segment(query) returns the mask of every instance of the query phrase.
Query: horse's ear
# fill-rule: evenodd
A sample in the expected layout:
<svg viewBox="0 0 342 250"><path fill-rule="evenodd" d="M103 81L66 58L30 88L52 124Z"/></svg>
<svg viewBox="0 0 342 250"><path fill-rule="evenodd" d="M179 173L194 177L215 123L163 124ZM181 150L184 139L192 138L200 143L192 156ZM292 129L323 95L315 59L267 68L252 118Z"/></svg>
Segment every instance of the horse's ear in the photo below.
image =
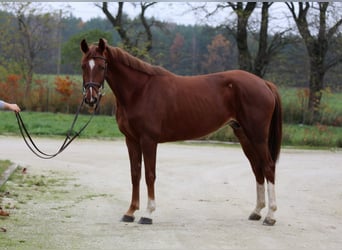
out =
<svg viewBox="0 0 342 250"><path fill-rule="evenodd" d="M87 43L85 39L84 38L81 42L81 49L83 53L87 53L89 50L89 48Z"/></svg>
<svg viewBox="0 0 342 250"><path fill-rule="evenodd" d="M107 40L103 38L100 38L99 41L99 45L98 45L100 52L101 53L103 53L104 52L107 45Z"/></svg>

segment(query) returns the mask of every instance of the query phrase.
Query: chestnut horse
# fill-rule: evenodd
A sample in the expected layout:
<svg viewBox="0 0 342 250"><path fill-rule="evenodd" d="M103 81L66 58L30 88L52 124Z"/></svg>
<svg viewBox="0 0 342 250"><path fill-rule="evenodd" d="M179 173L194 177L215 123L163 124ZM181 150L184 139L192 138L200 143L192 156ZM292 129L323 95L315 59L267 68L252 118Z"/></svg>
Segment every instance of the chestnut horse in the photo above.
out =
<svg viewBox="0 0 342 250"><path fill-rule="evenodd" d="M139 224L152 224L151 214L156 209L154 185L156 177L156 152L158 143L198 138L208 134L227 124L231 126L240 143L245 154L249 160L256 179L257 202L255 208L249 217L250 220L261 220L261 209L265 207L265 188L264 184L266 178L268 197L268 213L264 220L263 225L275 225L274 213L277 209L275 195L275 165L280 152L282 133L282 115L280 98L275 85L252 74L241 70L236 70L197 76L182 76L176 75L161 67L153 66L131 55L119 48L109 46L105 39L99 39L99 43L89 46L85 40L81 41L84 96L85 102L91 106L97 105L100 98L105 79L116 97L116 118L120 130L125 136L130 161L132 188L131 204L121 220L125 222L134 222L134 212L139 209L139 187L141 176L142 158L144 159L145 173L148 194L147 215L141 218Z"/></svg>

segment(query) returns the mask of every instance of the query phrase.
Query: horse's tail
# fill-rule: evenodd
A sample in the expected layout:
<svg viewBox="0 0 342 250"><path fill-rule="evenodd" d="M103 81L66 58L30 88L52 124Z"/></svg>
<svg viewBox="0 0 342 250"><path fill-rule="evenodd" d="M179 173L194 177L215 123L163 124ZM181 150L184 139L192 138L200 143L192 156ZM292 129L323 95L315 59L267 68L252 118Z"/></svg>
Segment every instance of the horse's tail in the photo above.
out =
<svg viewBox="0 0 342 250"><path fill-rule="evenodd" d="M282 139L282 108L281 99L278 91L276 86L272 83L266 81L266 83L273 93L275 98L275 105L269 130L269 138L268 143L271 156L274 162L276 162L279 156Z"/></svg>

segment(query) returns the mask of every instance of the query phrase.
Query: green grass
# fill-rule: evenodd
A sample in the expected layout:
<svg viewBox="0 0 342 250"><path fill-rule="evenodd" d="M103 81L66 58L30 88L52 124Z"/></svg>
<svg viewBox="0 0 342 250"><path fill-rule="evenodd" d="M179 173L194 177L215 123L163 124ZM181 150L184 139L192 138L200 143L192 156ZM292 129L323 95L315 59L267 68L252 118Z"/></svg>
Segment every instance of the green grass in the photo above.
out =
<svg viewBox="0 0 342 250"><path fill-rule="evenodd" d="M279 90L281 95L283 108L283 115L285 123L291 123L298 124L303 123L307 120L308 116L307 107L308 97L308 93L305 89L301 88L280 88ZM338 126L342 126L342 93L337 92L333 93L329 88L323 91L322 99L320 106L320 111L321 115L319 123L326 125Z"/></svg>
<svg viewBox="0 0 342 250"><path fill-rule="evenodd" d="M21 116L30 134L34 136L44 136L48 137L53 136L64 136L70 128L74 118L74 115L69 114L51 113L29 112L21 112ZM114 117L108 116L98 116L96 115L81 135L82 138L113 138L122 137L122 135L118 128ZM17 122L16 118L13 112L0 112L0 134L5 135L20 135L20 131ZM77 131L89 120L90 116L88 115L80 115L75 126L74 130Z"/></svg>
<svg viewBox="0 0 342 250"><path fill-rule="evenodd" d="M321 125L311 126L288 124L284 124L283 129L283 145L286 146L328 147L333 148L342 147L342 128L338 127ZM62 137L66 134L70 127L75 115L49 113L29 112L22 112L21 115L28 130L32 136L56 137L57 136ZM95 116L87 128L81 134L80 138L97 138L102 139L106 138L110 139L119 138L124 138L118 128L115 118L111 116ZM12 112L0 112L0 135L20 135L20 133L15 116ZM228 125L214 133L202 139L212 140L237 142L232 130ZM78 131L89 119L90 115L80 115L75 130Z"/></svg>
<svg viewBox="0 0 342 250"><path fill-rule="evenodd" d="M10 161L6 160L0 160L0 176L2 176L2 175L12 163Z"/></svg>
<svg viewBox="0 0 342 250"><path fill-rule="evenodd" d="M342 148L342 127L327 126L321 125L309 126L298 124L283 124L283 136L282 145L285 146L306 147L311 148ZM226 126L208 136L203 139L211 140L224 141L237 142L232 129L228 126Z"/></svg>
<svg viewBox="0 0 342 250"><path fill-rule="evenodd" d="M329 147L338 148L336 147L342 148L342 128L338 127L319 125L314 126L298 125L290 124L292 125L285 125L283 131L283 145L294 146L320 147Z"/></svg>

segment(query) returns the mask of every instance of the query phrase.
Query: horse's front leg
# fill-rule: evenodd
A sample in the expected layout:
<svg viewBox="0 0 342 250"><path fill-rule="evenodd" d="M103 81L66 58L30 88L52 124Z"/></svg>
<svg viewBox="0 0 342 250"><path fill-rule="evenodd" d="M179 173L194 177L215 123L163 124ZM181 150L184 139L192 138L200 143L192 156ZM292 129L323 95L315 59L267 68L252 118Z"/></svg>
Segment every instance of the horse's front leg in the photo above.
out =
<svg viewBox="0 0 342 250"><path fill-rule="evenodd" d="M140 144L132 140L126 138L126 143L128 150L129 155L131 172L132 190L132 195L130 207L121 220L124 222L133 222L135 217L134 216L135 211L139 209L139 196L140 188L141 170L142 154Z"/></svg>
<svg viewBox="0 0 342 250"><path fill-rule="evenodd" d="M147 139L148 140L143 140L141 145L144 159L145 173L145 177L147 188L148 197L146 213L139 221L140 224L152 224L152 212L156 209L155 196L155 192L154 187L156 176L156 159L157 147L157 143L151 140Z"/></svg>

